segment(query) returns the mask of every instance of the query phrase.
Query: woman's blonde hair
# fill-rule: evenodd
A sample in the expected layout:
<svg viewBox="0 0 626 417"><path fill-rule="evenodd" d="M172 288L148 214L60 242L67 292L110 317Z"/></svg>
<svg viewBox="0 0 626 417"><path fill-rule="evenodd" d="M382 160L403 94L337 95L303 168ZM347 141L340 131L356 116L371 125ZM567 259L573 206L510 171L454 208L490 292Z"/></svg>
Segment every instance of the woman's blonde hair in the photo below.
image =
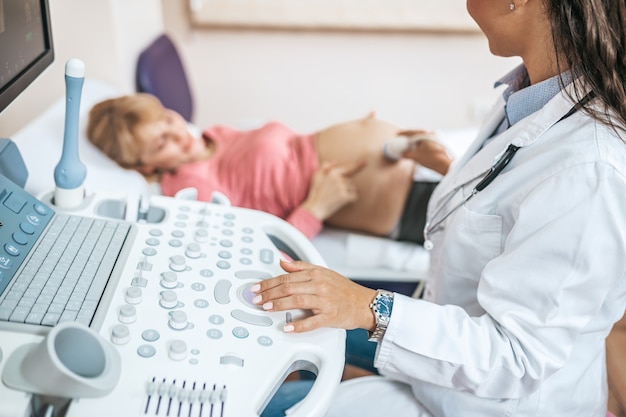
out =
<svg viewBox="0 0 626 417"><path fill-rule="evenodd" d="M163 117L164 108L158 99L150 94L140 93L105 100L94 105L89 113L86 138L109 157L121 166L125 168L135 169L141 166L140 154L141 144L137 141L134 132L138 125L159 120Z"/></svg>

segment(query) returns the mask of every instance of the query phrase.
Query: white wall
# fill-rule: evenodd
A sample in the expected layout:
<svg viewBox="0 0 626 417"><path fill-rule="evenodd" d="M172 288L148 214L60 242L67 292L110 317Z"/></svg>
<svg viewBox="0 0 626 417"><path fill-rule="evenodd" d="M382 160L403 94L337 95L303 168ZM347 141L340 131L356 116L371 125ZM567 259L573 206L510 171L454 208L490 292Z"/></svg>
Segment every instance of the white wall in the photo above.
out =
<svg viewBox="0 0 626 417"><path fill-rule="evenodd" d="M422 126L438 128L459 128L476 125L485 107L490 106L495 96L493 82L520 61L494 57L489 53L486 41L481 33L460 34L285 31L244 31L195 28L190 26L184 1L162 0L165 26L181 50L196 97L195 121L202 126L214 123L238 123L243 120L259 118L280 120L301 131L311 131L335 122L361 116L374 109L380 116L407 127Z"/></svg>
<svg viewBox="0 0 626 417"><path fill-rule="evenodd" d="M170 33L181 50L196 97L195 121L202 126L215 123L239 123L251 119L274 119L282 121L302 132L311 131L335 122L358 117L372 110L377 110L380 116L407 127L459 128L476 125L480 112L494 99L493 81L517 64L517 60L497 58L490 55L482 34L393 33L290 31L255 31L198 29L190 27L185 0L50 0L56 57L54 64L23 94L0 115L0 137L8 137L64 94L64 64L70 58L77 57L85 60L87 76L107 81L124 90L132 91L135 61L139 51L163 29Z"/></svg>
<svg viewBox="0 0 626 417"><path fill-rule="evenodd" d="M160 4L157 0L49 0L55 53L54 63L21 95L6 109L0 115L0 137L9 137L44 110L65 93L64 71L65 63L71 58L80 58L86 63L86 77L97 78L108 82L122 89L132 90L134 86L134 67L137 53L163 29L163 22Z"/></svg>

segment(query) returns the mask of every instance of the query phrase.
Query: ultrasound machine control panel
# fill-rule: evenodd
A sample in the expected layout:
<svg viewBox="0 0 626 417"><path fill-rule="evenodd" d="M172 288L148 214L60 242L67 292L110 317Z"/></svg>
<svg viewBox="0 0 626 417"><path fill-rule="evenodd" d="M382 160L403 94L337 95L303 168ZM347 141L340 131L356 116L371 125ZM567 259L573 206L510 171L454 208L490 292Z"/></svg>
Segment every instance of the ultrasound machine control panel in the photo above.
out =
<svg viewBox="0 0 626 417"><path fill-rule="evenodd" d="M251 286L261 280L283 273L278 260L287 255L321 265L325 263L311 243L286 222L263 212L204 202L156 196L141 204L125 197L90 195L77 210L60 210L44 197L36 199L0 175L0 239L0 371L2 375L0 417L36 415L37 401L60 397L72 399L62 414L69 416L129 416L246 417L259 415L288 374L299 369L315 372L317 378L307 397L292 410L291 416L323 416L340 379L344 361L345 331L327 328L300 334L283 333L284 324L305 315L306 311L267 312L252 303ZM60 330L70 322L96 335L96 339ZM45 261L54 255L58 265L68 264L61 273ZM85 247L92 248L77 267L73 262ZM92 268L93 281L83 280L83 271ZM67 228L72 230L70 237L60 237Z"/></svg>

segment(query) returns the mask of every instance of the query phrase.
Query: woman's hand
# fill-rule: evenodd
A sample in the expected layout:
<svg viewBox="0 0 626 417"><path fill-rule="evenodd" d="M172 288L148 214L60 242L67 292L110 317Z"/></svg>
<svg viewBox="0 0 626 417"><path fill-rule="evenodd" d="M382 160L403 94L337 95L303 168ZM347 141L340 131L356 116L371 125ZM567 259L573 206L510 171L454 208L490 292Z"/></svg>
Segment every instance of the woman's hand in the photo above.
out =
<svg viewBox="0 0 626 417"><path fill-rule="evenodd" d="M363 169L365 162L360 162L350 165L343 165L339 166L334 163L327 162L320 167L313 177L311 183L308 195L302 205L305 208L321 221L326 220L341 208L347 204L356 201L358 198L357 190L352 177Z"/></svg>
<svg viewBox="0 0 626 417"><path fill-rule="evenodd" d="M331 327L347 329L362 328L372 331L375 327L375 318L369 306L376 295L376 291L357 284L331 270L300 261L292 262L281 260L281 266L287 273L260 282L250 289L258 295L252 300L266 311L279 311L295 309L302 309L311 310L313 315L286 325L284 329L287 332L304 332L323 327Z"/></svg>

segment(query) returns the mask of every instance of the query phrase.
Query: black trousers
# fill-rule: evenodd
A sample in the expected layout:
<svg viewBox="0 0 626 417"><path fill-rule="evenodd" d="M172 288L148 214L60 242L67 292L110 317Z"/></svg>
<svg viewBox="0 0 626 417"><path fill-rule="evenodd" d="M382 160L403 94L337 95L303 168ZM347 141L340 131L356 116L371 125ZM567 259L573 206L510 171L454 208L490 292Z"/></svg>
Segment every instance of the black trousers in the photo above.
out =
<svg viewBox="0 0 626 417"><path fill-rule="evenodd" d="M413 182L400 221L398 234L395 240L402 241L408 241L423 244L424 240L423 234L426 221L426 215L429 199L438 182Z"/></svg>

